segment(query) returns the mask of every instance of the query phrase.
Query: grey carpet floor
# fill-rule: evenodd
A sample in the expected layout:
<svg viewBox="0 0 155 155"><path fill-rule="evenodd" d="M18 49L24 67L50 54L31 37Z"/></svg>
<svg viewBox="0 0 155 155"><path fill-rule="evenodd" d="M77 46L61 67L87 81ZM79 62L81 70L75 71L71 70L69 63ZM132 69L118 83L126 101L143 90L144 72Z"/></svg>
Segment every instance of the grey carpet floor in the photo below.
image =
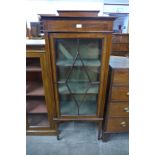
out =
<svg viewBox="0 0 155 155"><path fill-rule="evenodd" d="M110 141L104 142L97 140L97 134L98 132L97 127L95 123L77 122L71 122L69 123L65 123L61 124L59 128L61 131L60 138L62 139L58 141L55 136L27 136L26 143L26 149L27 155L128 155L129 153L129 137L127 133L119 134L112 134L109 140Z"/></svg>

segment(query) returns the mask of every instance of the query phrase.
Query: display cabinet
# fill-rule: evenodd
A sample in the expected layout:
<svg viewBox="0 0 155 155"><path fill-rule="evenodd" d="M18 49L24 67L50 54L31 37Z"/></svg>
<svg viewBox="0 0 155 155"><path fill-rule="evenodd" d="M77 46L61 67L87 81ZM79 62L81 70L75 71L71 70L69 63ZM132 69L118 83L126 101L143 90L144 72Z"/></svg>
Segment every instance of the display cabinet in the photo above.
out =
<svg viewBox="0 0 155 155"><path fill-rule="evenodd" d="M50 91L48 75L48 69L46 61L45 43L41 40L42 41L36 40L38 41L32 40L27 40L26 50L26 106L27 126L27 135L56 135L55 125L51 122L52 116L52 98L50 98L51 94Z"/></svg>
<svg viewBox="0 0 155 155"><path fill-rule="evenodd" d="M52 81L52 86L54 91L54 95L56 108L55 110L56 112L53 118L57 125L62 122L69 121L95 121L98 125L99 130L98 135L98 139L100 139L101 135L100 136L102 124L105 100L105 95L107 80L109 59L111 47L112 33L113 23L114 17L106 17L79 15L69 15L65 11L64 15L61 11L61 16L40 15L40 20L43 24L45 36L46 47L48 55L50 58L51 73ZM73 13L70 10L69 14Z"/></svg>

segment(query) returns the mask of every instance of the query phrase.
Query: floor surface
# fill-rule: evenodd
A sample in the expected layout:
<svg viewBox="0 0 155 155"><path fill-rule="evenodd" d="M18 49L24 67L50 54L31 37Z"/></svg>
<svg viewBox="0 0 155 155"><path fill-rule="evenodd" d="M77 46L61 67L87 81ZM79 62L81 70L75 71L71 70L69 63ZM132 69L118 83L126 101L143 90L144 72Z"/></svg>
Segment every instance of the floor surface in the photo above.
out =
<svg viewBox="0 0 155 155"><path fill-rule="evenodd" d="M56 137L54 136L27 136L27 140L26 145L27 155L128 155L129 153L129 149L128 147L129 143L129 139L128 134L112 134L109 141L105 142L101 142L103 141L97 139L97 134L98 132L97 127L95 123L77 122L71 122L69 123L64 123L60 125L61 134L60 135L61 140L58 141Z"/></svg>

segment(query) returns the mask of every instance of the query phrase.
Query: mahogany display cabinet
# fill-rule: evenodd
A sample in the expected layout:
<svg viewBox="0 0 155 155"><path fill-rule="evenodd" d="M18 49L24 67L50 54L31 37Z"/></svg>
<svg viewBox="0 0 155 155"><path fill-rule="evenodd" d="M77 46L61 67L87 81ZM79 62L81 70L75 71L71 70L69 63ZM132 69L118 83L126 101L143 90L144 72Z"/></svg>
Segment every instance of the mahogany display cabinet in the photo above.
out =
<svg viewBox="0 0 155 155"><path fill-rule="evenodd" d="M53 97L51 104L48 108L52 107L51 112L52 114L49 119L51 121L50 123L55 125L56 132L59 140L59 124L63 122L72 121L88 121L97 122L99 131L98 134L98 139L102 138L101 137L103 117L104 115L105 99L107 83L109 59L110 55L112 40L113 25L114 17L90 16L67 16L65 12L65 15L58 16L44 15L40 15L40 21L43 23L45 38L46 60L47 66L46 65L49 74L48 81L49 79L50 95L48 92L48 95Z"/></svg>

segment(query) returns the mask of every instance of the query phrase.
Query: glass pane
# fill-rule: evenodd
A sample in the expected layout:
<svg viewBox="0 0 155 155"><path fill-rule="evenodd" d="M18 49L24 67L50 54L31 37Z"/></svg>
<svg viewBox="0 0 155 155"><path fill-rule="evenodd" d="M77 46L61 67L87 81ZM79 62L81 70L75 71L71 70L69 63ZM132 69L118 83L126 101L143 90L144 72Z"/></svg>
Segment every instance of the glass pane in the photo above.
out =
<svg viewBox="0 0 155 155"><path fill-rule="evenodd" d="M71 95L67 94L69 95L60 95L60 99L61 113L63 115L77 115L78 113L78 109L75 102L74 101L74 100Z"/></svg>
<svg viewBox="0 0 155 155"><path fill-rule="evenodd" d="M62 115L96 115L97 103L99 84L99 80L100 68L101 62L100 62L102 47L102 40L100 39L56 39L55 43L56 47L56 64L57 70L58 90L60 102L60 110Z"/></svg>
<svg viewBox="0 0 155 155"><path fill-rule="evenodd" d="M59 94L86 94L84 93L91 94L98 94L98 91L99 85L95 84L91 85L90 83L82 82L67 82L67 84L59 84L58 86L58 90Z"/></svg>
<svg viewBox="0 0 155 155"><path fill-rule="evenodd" d="M93 60L99 63L100 64L101 47L101 40L99 39L80 39L79 44L79 52L83 60L84 59Z"/></svg>
<svg viewBox="0 0 155 155"><path fill-rule="evenodd" d="M56 49L57 53L56 51L57 60L58 64L60 62L61 64L61 60L65 60L63 61L68 60L70 62L73 60L76 55L77 49L77 40L73 39L57 39L56 42Z"/></svg>
<svg viewBox="0 0 155 155"><path fill-rule="evenodd" d="M78 109L80 109L79 113L81 114L79 115L95 115L96 114L97 106L96 107L97 101L97 96L99 95L81 95L80 97L79 95L79 100L81 100L80 108Z"/></svg>
<svg viewBox="0 0 155 155"><path fill-rule="evenodd" d="M70 75L70 79L69 77L68 81L78 81L89 82L89 80L84 68L77 66L75 66ZM88 74L92 82L93 81L99 81L99 79L100 67L96 67L92 66L93 67L86 67L87 71ZM69 73L70 69L70 67L59 66L58 68L57 66L57 71L58 81L65 81L68 74L66 73Z"/></svg>

